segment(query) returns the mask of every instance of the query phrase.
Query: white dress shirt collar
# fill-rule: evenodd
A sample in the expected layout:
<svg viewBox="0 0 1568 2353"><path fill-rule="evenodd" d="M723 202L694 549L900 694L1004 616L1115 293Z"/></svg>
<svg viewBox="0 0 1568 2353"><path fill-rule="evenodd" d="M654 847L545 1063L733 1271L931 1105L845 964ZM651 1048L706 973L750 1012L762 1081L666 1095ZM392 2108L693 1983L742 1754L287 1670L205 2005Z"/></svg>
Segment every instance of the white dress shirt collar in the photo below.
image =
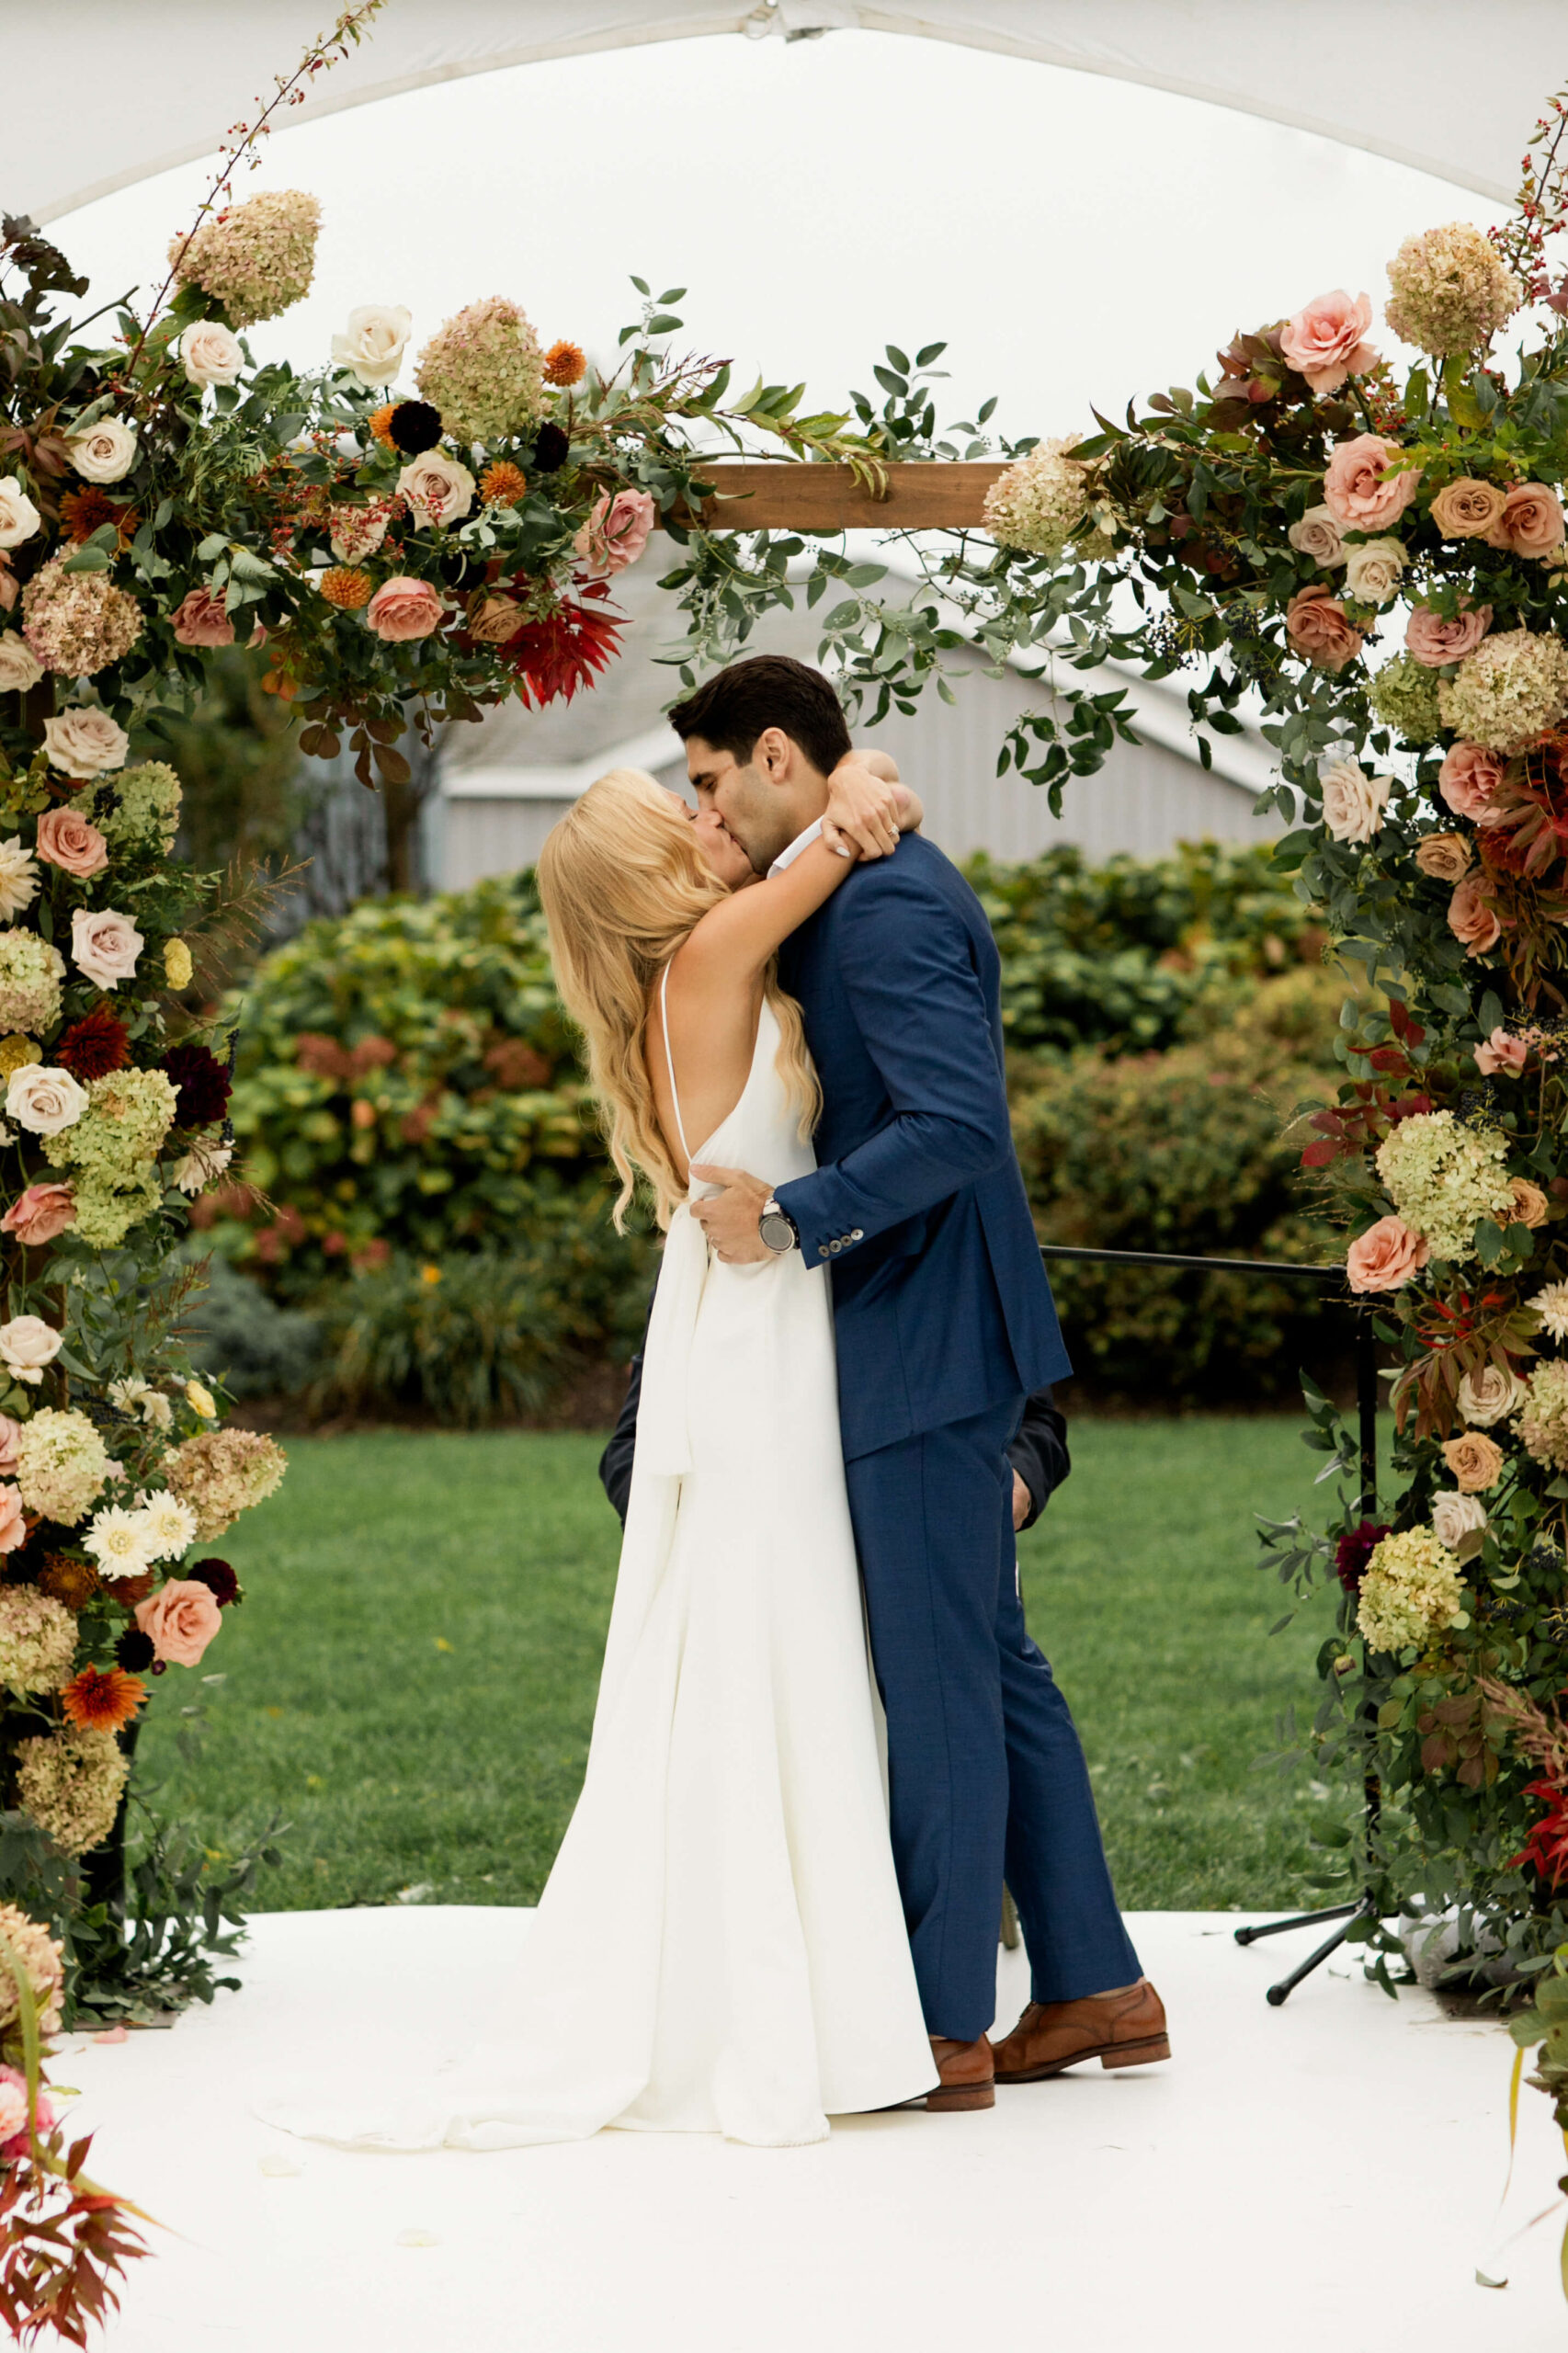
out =
<svg viewBox="0 0 1568 2353"><path fill-rule="evenodd" d="M767 870L767 880L781 873L808 847L822 836L822 821L820 817L799 835L774 860Z"/></svg>

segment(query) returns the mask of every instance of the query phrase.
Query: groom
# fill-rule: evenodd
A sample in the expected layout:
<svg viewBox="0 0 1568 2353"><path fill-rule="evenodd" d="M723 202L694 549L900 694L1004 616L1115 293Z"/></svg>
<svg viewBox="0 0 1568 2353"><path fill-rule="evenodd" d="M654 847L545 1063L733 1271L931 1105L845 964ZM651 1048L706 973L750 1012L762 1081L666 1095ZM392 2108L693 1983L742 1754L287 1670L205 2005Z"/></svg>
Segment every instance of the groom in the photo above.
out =
<svg viewBox="0 0 1568 2353"><path fill-rule="evenodd" d="M1012 1144L1004 1077L998 957L979 901L946 857L916 834L887 858L863 864L779 951L779 980L799 1001L824 1097L814 1173L771 1189L767 1173L693 1167L722 1189L693 1209L722 1259L744 1263L795 1248L833 1284L846 1472L876 1670L887 1717L892 1842L922 2000L942 2081L929 2107L991 2106L994 2081L1032 2081L1094 2056L1111 2067L1169 2056L1165 2015L1117 1912L1079 1740L1048 1664L1027 1632L1016 1581L1009 1446L1028 1392L1070 1372ZM722 670L672 711L699 803L719 813L760 874L787 862L814 837L849 733L824 675L791 659L760 655ZM993 2052L998 1901L1004 1877L1016 1900L1031 1962L1031 2004Z"/></svg>

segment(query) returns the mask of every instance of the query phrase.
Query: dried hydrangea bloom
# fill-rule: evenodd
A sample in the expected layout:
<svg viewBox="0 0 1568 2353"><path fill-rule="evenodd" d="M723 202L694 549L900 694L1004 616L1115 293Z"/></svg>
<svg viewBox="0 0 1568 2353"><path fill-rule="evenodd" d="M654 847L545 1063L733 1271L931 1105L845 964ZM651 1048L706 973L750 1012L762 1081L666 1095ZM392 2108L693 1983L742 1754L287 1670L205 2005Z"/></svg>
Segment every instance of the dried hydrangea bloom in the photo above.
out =
<svg viewBox="0 0 1568 2353"><path fill-rule="evenodd" d="M68 557L64 552L51 559L22 590L24 634L34 654L49 671L70 677L92 676L123 658L142 633L142 616L135 598L114 585L106 573L66 574L62 568Z"/></svg>
<svg viewBox="0 0 1568 2353"><path fill-rule="evenodd" d="M1506 1168L1507 1139L1498 1128L1466 1126L1449 1109L1415 1115L1400 1122L1379 1149L1376 1158L1378 1173L1405 1223L1427 1242L1435 1256L1453 1263L1474 1257L1474 1224L1483 1216L1507 1222L1512 1201Z"/></svg>
<svg viewBox="0 0 1568 2353"><path fill-rule="evenodd" d="M58 2031L61 2021L61 2000L63 1980L63 1947L46 1929L13 1904L0 1904L0 1934L19 1961L39 2007L40 2032L47 2036ZM9 1970L0 1972L0 2029L9 2026L18 2018L21 1997Z"/></svg>
<svg viewBox="0 0 1568 2353"><path fill-rule="evenodd" d="M987 493L983 508L983 526L1000 544L1055 561L1086 520L1093 478L1089 467L1070 456L1080 437L1073 436L1044 441L1006 470Z"/></svg>
<svg viewBox="0 0 1568 2353"><path fill-rule="evenodd" d="M287 1468L286 1457L271 1438L254 1432L229 1428L202 1432L171 1450L162 1466L168 1487L196 1512L198 1537L206 1541L225 1533L243 1511L260 1503L277 1488Z"/></svg>
<svg viewBox="0 0 1568 2353"><path fill-rule="evenodd" d="M156 1211L164 1190L155 1158L172 1123L177 1105L177 1091L163 1071L124 1068L90 1083L88 1108L73 1125L45 1139L44 1149L51 1165L74 1171L75 1231L93 1248L115 1247L131 1227Z"/></svg>
<svg viewBox="0 0 1568 2353"><path fill-rule="evenodd" d="M99 787L95 796L92 817L111 845L154 847L165 852L171 849L177 834L183 795L180 780L175 770L164 762L149 762L124 769Z"/></svg>
<svg viewBox="0 0 1568 2353"><path fill-rule="evenodd" d="M1369 688L1369 699L1377 716L1412 746L1424 746L1436 741L1441 731L1437 674L1403 652L1385 663L1375 674Z"/></svg>
<svg viewBox="0 0 1568 2353"><path fill-rule="evenodd" d="M30 1586L0 1586L0 1682L17 1695L55 1690L67 1679L77 1646L76 1620L70 1609Z"/></svg>
<svg viewBox="0 0 1568 2353"><path fill-rule="evenodd" d="M198 285L222 307L231 326L239 327L278 315L310 290L320 224L320 207L315 197L297 189L263 193L232 209L187 235L176 235L167 255L181 283Z"/></svg>
<svg viewBox="0 0 1568 2353"><path fill-rule="evenodd" d="M1428 1529L1417 1529L1384 1537L1370 1555L1360 1587L1358 1626L1372 1651L1390 1653L1425 1645L1436 1633L1466 1621L1465 1592L1453 1553Z"/></svg>
<svg viewBox="0 0 1568 2353"><path fill-rule="evenodd" d="M466 307L443 325L421 351L415 378L422 395L439 412L445 430L463 441L493 441L524 434L544 414L546 399L543 358L537 335L518 304L494 296Z"/></svg>
<svg viewBox="0 0 1568 2353"><path fill-rule="evenodd" d="M1537 1365L1527 1377L1528 1398L1518 1418L1518 1432L1528 1451L1537 1461L1568 1472L1568 1363L1554 1358Z"/></svg>
<svg viewBox="0 0 1568 2353"><path fill-rule="evenodd" d="M1387 268L1392 291L1384 311L1389 324L1404 342L1433 355L1462 354L1482 349L1518 307L1524 294L1520 281L1506 268L1485 233L1472 224L1456 221L1406 239Z"/></svg>
<svg viewBox="0 0 1568 2353"><path fill-rule="evenodd" d="M92 1420L80 1411L41 1408L24 1424L17 1440L16 1481L27 1507L64 1527L74 1527L85 1516L115 1467Z"/></svg>
<svg viewBox="0 0 1568 2353"><path fill-rule="evenodd" d="M1438 682L1439 709L1443 726L1471 742L1504 755L1517 753L1568 714L1568 649L1557 636L1520 629L1493 634L1462 662L1455 678Z"/></svg>
<svg viewBox="0 0 1568 2353"><path fill-rule="evenodd" d="M64 1853L80 1855L100 1846L110 1832L131 1765L111 1732L74 1727L54 1735L24 1740L17 1745L17 1791L23 1807Z"/></svg>
<svg viewBox="0 0 1568 2353"><path fill-rule="evenodd" d="M65 965L60 952L34 933L20 929L0 930L0 1030L37 1034L52 1027L59 1017Z"/></svg>

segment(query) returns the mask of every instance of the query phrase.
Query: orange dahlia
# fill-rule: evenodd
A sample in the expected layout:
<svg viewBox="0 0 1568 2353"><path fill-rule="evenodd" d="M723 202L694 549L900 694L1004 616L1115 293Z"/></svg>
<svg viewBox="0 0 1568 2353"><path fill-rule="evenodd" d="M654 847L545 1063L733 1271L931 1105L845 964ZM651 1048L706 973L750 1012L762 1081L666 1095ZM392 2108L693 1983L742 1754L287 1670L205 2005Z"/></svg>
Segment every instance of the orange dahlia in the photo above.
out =
<svg viewBox="0 0 1568 2353"><path fill-rule="evenodd" d="M526 496L528 487L527 477L518 467L508 461L497 460L485 467L480 481L481 498L484 505L515 506Z"/></svg>
<svg viewBox="0 0 1568 2353"><path fill-rule="evenodd" d="M544 356L544 373L546 381L552 385L564 388L574 386L584 379L586 368L585 356L582 348L571 341L562 339L554 343Z"/></svg>
<svg viewBox="0 0 1568 2353"><path fill-rule="evenodd" d="M148 1697L147 1687L140 1677L115 1667L106 1672L90 1665L84 1666L62 1688L60 1699L67 1720L84 1729L117 1731L134 1717Z"/></svg>
<svg viewBox="0 0 1568 2353"><path fill-rule="evenodd" d="M112 501L98 485L90 485L63 493L61 499L61 519L70 540L76 544L85 541L106 524L114 525L119 551L131 544L142 519L139 509Z"/></svg>
<svg viewBox="0 0 1568 2353"><path fill-rule="evenodd" d="M369 430L375 438L390 449L395 448L391 432L391 420L399 403L389 401L372 412L368 420Z"/></svg>
<svg viewBox="0 0 1568 2353"><path fill-rule="evenodd" d="M344 610L357 610L369 604L374 592L374 584L369 574L359 567L339 567L329 568L320 578L320 591L326 601Z"/></svg>

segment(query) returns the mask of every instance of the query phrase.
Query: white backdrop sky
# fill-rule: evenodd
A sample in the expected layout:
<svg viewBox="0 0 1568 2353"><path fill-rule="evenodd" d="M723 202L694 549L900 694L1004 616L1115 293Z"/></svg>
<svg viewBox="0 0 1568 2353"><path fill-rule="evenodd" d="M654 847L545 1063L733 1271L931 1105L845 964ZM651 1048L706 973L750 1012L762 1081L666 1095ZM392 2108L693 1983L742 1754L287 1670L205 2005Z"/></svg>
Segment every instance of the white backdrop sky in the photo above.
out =
<svg viewBox="0 0 1568 2353"><path fill-rule="evenodd" d="M627 273L687 289L686 343L735 360L738 377L806 379L812 405L832 405L869 376L883 345L948 340L949 417L998 392L997 424L1014 434L1087 427L1090 402L1112 413L1131 393L1190 381L1235 327L1266 322L1334 285L1384 299L1384 264L1405 234L1442 220L1499 218L1483 199L1393 163L1305 133L1161 92L932 41L850 31L792 44L723 37L545 63L439 85L278 132L259 173L242 175L235 194L295 185L319 196L325 219L312 296L253 335L255 349L314 367L353 303L403 301L415 313L415 347L462 303L496 292L520 301L546 341L567 335L602 358L636 305ZM187 224L210 172L191 165L103 199L50 226L100 297L158 284L169 234Z"/></svg>

